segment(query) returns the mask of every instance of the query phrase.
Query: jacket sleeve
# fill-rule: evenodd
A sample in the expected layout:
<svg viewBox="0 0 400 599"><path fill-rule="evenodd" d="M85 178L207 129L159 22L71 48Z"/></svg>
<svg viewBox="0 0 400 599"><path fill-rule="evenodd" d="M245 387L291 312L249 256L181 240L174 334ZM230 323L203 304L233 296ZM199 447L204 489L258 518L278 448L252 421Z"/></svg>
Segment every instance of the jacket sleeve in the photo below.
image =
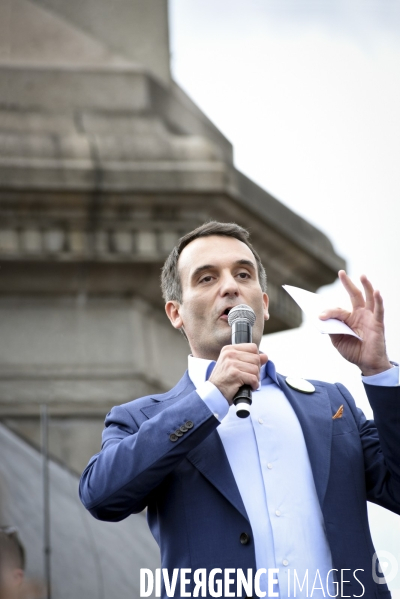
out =
<svg viewBox="0 0 400 599"><path fill-rule="evenodd" d="M358 428L364 456L365 476L367 499L400 515L400 386L394 387L374 386L366 384L365 389L374 414L374 420L367 420L362 411L356 407L353 398L342 385L338 385L353 412Z"/></svg>
<svg viewBox="0 0 400 599"><path fill-rule="evenodd" d="M92 458L82 475L79 490L81 501L93 516L101 520L116 521L122 520L132 513L136 513L146 508L148 496L186 455L218 427L219 422L194 390L187 396L179 400L144 422L139 426L134 416L140 410L134 404L140 400L121 406L114 407L106 417L101 451ZM174 432L182 426L185 430L179 438Z"/></svg>

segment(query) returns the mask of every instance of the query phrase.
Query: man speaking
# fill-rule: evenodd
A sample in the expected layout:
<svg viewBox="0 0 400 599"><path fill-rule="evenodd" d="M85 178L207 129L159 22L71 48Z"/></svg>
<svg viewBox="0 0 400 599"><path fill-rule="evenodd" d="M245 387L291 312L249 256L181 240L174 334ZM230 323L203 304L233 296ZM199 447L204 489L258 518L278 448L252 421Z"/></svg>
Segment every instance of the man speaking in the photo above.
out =
<svg viewBox="0 0 400 599"><path fill-rule="evenodd" d="M391 597L385 584L371 571L375 552L369 531L366 503L367 499L400 514L400 393L398 368L389 362L385 348L382 298L365 277L361 278L366 298L343 271L338 274L352 301L352 311L332 310L323 316L340 318L364 340L345 335L332 336L333 343L343 357L359 366L376 421L367 421L347 390L340 384L287 380L276 372L273 363L258 350L265 320L269 318L265 271L245 229L233 224L210 222L183 236L168 258L162 271L162 287L167 315L174 327L184 332L190 346L188 370L174 388L164 394L145 397L113 408L106 418L101 452L91 459L81 478L80 491L83 504L99 520L118 521L147 507L148 523L161 551L161 564L170 584L175 568L184 584L168 591L162 583L162 597L173 596L235 596L320 597L334 596L375 598ZM231 344L230 310L241 303L250 307L255 315L251 343ZM232 399L243 384L252 388L252 404L248 418L238 418ZM211 584L202 584L210 573L228 583L220 595L216 594ZM248 578L242 592L237 593L239 572Z"/></svg>

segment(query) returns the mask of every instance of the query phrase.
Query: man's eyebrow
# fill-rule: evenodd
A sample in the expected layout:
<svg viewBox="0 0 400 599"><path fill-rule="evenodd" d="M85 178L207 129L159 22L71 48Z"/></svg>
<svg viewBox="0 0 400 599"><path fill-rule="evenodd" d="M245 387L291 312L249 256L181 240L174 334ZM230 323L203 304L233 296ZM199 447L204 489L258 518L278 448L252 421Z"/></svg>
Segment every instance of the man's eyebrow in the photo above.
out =
<svg viewBox="0 0 400 599"><path fill-rule="evenodd" d="M252 261L246 259L242 259L237 261L236 260L236 264L250 267L252 269L255 271L256 270L256 266L255 265Z"/></svg>
<svg viewBox="0 0 400 599"><path fill-rule="evenodd" d="M196 277L204 271L207 270L214 269L215 267L215 265L209 264L205 264L207 265L203 265L195 269L191 276L192 279L196 278Z"/></svg>

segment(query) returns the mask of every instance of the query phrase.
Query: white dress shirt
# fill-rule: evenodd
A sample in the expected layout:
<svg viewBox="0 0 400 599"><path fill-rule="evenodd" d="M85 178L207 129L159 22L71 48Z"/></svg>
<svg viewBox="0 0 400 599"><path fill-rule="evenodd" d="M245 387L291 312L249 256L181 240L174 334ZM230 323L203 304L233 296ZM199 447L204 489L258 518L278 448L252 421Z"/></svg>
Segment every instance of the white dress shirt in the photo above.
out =
<svg viewBox="0 0 400 599"><path fill-rule="evenodd" d="M294 411L278 383L274 365L270 360L261 368L259 389L254 391L250 417L242 419L237 417L234 406L230 406L219 390L208 379L216 362L189 356L189 375L198 393L221 423L217 428L247 513L253 533L257 569L280 569L274 577L280 582L273 587L282 599L293 595L294 573L300 582L296 586L296 597L307 597L307 584L300 592L300 586L308 569L308 597L314 585L312 597L318 599L328 596L326 586L327 576L332 567L332 558L326 535L323 517L317 495L309 458L300 424ZM267 592L267 576L261 575L260 589ZM334 594L332 573L328 576L330 593ZM396 384L393 377L386 384ZM379 384L379 376L371 384Z"/></svg>

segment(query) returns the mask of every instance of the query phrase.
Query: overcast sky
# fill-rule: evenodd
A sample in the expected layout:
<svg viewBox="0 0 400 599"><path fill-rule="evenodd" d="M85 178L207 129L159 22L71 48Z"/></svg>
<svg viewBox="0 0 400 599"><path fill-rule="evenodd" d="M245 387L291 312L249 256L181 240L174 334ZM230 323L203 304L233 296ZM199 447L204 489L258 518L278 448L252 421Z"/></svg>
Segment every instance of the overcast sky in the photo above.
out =
<svg viewBox="0 0 400 599"><path fill-rule="evenodd" d="M400 361L399 275L400 237L398 231L400 219L400 0L308 0L170 0L172 71L176 80L233 144L236 167L288 206L327 234L338 253L346 259L349 274L357 279L364 271L381 291L385 302L388 351L391 358ZM298 330L265 337L262 347L282 373L342 382L351 390L359 405L370 418L371 412L364 395L357 369L337 358L328 338L320 334L306 321ZM400 594L400 518L374 506L371 512L374 540L378 550L392 552L399 564L399 573L390 586ZM344 305L347 300L337 284L321 290L333 304Z"/></svg>

